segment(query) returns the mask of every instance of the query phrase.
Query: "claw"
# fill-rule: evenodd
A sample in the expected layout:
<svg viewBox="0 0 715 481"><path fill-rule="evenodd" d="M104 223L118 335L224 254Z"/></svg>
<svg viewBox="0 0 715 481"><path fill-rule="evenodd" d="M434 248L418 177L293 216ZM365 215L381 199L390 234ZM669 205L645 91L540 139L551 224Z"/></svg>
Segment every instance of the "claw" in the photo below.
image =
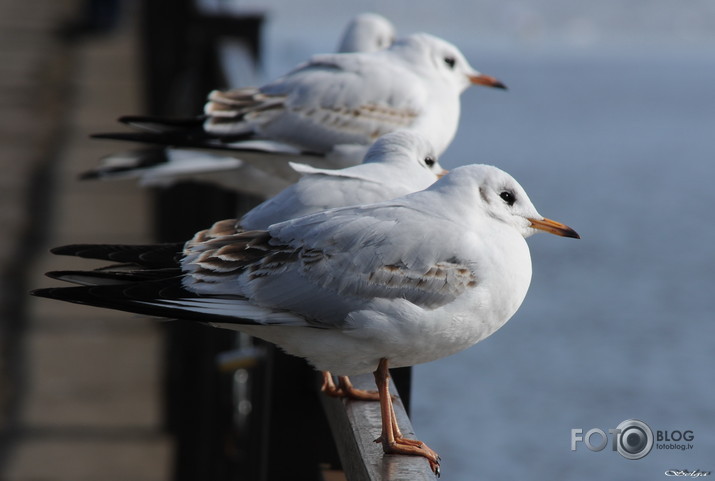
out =
<svg viewBox="0 0 715 481"><path fill-rule="evenodd" d="M388 454L400 454L421 456L427 459L433 472L439 477L439 464L440 457L435 452L420 441L405 438L395 439L394 443L383 443L383 451Z"/></svg>

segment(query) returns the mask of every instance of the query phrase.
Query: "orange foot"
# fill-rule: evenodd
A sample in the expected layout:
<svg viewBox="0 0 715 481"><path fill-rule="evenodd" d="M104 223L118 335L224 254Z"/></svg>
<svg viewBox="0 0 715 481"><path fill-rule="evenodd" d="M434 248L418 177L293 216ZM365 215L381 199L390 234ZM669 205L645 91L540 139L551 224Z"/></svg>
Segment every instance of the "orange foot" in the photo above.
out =
<svg viewBox="0 0 715 481"><path fill-rule="evenodd" d="M386 442L379 439L376 441L382 441L383 447L383 451L387 454L392 454L415 455L425 457L428 461L433 472L439 477L440 473L440 458L438 454L421 441L399 437L401 438L396 438L391 442Z"/></svg>

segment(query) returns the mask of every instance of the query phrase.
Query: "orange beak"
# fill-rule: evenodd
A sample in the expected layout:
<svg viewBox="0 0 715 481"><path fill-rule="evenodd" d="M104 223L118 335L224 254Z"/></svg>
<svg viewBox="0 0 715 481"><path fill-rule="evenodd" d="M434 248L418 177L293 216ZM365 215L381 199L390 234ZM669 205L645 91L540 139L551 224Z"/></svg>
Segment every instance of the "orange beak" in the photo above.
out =
<svg viewBox="0 0 715 481"><path fill-rule="evenodd" d="M448 170L444 169L443 171L437 174L438 179L441 178L449 172Z"/></svg>
<svg viewBox="0 0 715 481"><path fill-rule="evenodd" d="M469 75L469 79L472 84L485 86L502 89L506 90L507 88L504 84L495 78L491 76L483 74L477 74L473 75Z"/></svg>
<svg viewBox="0 0 715 481"><path fill-rule="evenodd" d="M580 239L579 234L571 228L563 224L550 219L545 218L540 220L528 218L531 223L531 227L550 233L561 236Z"/></svg>

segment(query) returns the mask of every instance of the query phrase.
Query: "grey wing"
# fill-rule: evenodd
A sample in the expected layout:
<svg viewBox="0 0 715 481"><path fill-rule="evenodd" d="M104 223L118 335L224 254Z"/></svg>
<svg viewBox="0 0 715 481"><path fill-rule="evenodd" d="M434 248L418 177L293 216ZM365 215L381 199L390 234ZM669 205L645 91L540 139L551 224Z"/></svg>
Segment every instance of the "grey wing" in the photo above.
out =
<svg viewBox="0 0 715 481"><path fill-rule="evenodd" d="M440 249L445 243L420 241L422 236L415 232L423 218L416 218L411 223L404 211L399 223L394 220L394 210L403 207L387 205L382 209L349 208L332 210L273 225L266 231L252 231L215 237L208 233L203 235L205 243L192 244L182 266L186 274L184 287L197 293L215 296L242 296L256 306L292 313L323 327L342 325L348 313L364 308L377 299L404 299L424 309L434 309L450 302L478 283L473 268L458 259L450 249ZM228 222L215 228L216 232L230 232L232 226Z"/></svg>
<svg viewBox="0 0 715 481"><path fill-rule="evenodd" d="M404 214L398 223L391 214L374 208L369 216L359 207L329 211L271 226L270 231L274 238L291 240L291 245L300 247L297 271L301 277L317 288L313 296L311 291L302 293L309 302L323 302L326 297L341 297L352 303L366 302L374 298L391 299L401 298L427 309L433 309L450 302L478 283L473 269L459 258L443 243L431 242L420 235L419 229L424 229L424 222L409 222ZM387 206L384 211L402 208L394 206ZM319 224L311 225L311 221L321 219ZM435 234L440 229L429 229Z"/></svg>
<svg viewBox="0 0 715 481"><path fill-rule="evenodd" d="M335 145L344 144L368 145L386 133L413 125L422 110L424 95L419 89L419 82L410 82L410 71L356 55L330 55L316 56L309 62L258 90L238 90L230 94L212 93L205 112L210 116L205 126L209 131L244 132L250 128L259 136L290 143L308 151L329 152Z"/></svg>

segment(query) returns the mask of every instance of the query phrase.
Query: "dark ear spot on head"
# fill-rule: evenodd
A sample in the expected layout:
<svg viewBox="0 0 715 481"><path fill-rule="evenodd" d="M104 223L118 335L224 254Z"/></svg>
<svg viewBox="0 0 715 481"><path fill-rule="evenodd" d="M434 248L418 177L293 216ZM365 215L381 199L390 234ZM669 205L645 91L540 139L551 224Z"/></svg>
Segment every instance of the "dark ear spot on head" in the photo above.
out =
<svg viewBox="0 0 715 481"><path fill-rule="evenodd" d="M481 197L487 204L491 202L490 201L487 195L486 190L484 187L480 187L479 190L480 195Z"/></svg>

